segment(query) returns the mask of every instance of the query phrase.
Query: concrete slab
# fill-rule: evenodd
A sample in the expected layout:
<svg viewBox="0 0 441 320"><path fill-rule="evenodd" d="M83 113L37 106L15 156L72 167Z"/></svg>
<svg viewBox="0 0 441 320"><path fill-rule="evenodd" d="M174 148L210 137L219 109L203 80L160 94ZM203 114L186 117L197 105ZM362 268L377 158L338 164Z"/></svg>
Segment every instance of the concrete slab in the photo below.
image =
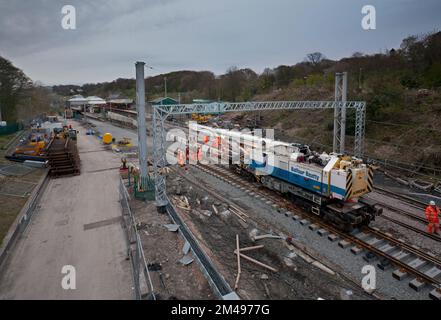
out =
<svg viewBox="0 0 441 320"><path fill-rule="evenodd" d="M295 215L291 217L293 218L292 219L296 221L300 219L301 217L299 215Z"/></svg>
<svg viewBox="0 0 441 320"><path fill-rule="evenodd" d="M425 282L417 278L414 278L409 284L410 287L416 291L420 291L426 284Z"/></svg>
<svg viewBox="0 0 441 320"><path fill-rule="evenodd" d="M319 229L317 232L319 235L323 237L324 236L325 236L329 234L329 231L325 229L321 228L323 229Z"/></svg>
<svg viewBox="0 0 441 320"><path fill-rule="evenodd" d="M368 252L363 256L363 260L364 260L369 263L370 263L378 259L378 256L372 252L368 251L370 252Z"/></svg>
<svg viewBox="0 0 441 320"><path fill-rule="evenodd" d="M179 260L180 263L185 266L190 264L195 260L190 256L192 255L188 254L184 256Z"/></svg>
<svg viewBox="0 0 441 320"><path fill-rule="evenodd" d="M386 244L384 245L380 247L379 246L379 250L380 250L385 253L387 253L397 248L393 246L390 245L390 244Z"/></svg>
<svg viewBox="0 0 441 320"><path fill-rule="evenodd" d="M404 279L408 276L408 273L404 270L400 269L396 269L398 270L395 270L392 274L394 278L400 281Z"/></svg>
<svg viewBox="0 0 441 320"><path fill-rule="evenodd" d="M402 251L400 251L396 253L392 256L395 258L399 260L401 260L409 256L409 253Z"/></svg>
<svg viewBox="0 0 441 320"><path fill-rule="evenodd" d="M183 254L186 255L189 253L191 247L189 242L187 241L186 241L183 247Z"/></svg>
<svg viewBox="0 0 441 320"><path fill-rule="evenodd" d="M434 300L441 300L441 290L439 289L435 289L433 290L429 293L429 297Z"/></svg>
<svg viewBox="0 0 441 320"><path fill-rule="evenodd" d="M338 246L344 249L345 249L351 245L351 242L346 240L341 240L338 244Z"/></svg>
<svg viewBox="0 0 441 320"><path fill-rule="evenodd" d="M373 239L368 240L367 243L373 246L381 242L382 241L384 240L376 238L371 238Z"/></svg>
<svg viewBox="0 0 441 320"><path fill-rule="evenodd" d="M222 300L240 300L240 298L237 294L237 293L233 291L229 293L223 296L222 295Z"/></svg>
<svg viewBox="0 0 441 320"><path fill-rule="evenodd" d="M310 226L309 224L309 229L313 231L317 231L319 229L319 225L315 224L311 224Z"/></svg>
<svg viewBox="0 0 441 320"><path fill-rule="evenodd" d="M441 274L441 270L440 269L436 267L432 267L432 268L425 272L425 276L426 275L430 277L434 278Z"/></svg>
<svg viewBox="0 0 441 320"><path fill-rule="evenodd" d="M360 254L363 250L363 248L357 246L353 246L350 250L352 254L353 253L355 255L356 255Z"/></svg>
<svg viewBox="0 0 441 320"><path fill-rule="evenodd" d="M339 238L339 236L334 234L330 234L329 236L328 234L328 240L331 240L329 241L334 242L338 240Z"/></svg>
<svg viewBox="0 0 441 320"><path fill-rule="evenodd" d="M390 260L386 259L382 259L377 265L379 269L385 271L392 268L392 264L391 264Z"/></svg>
<svg viewBox="0 0 441 320"><path fill-rule="evenodd" d="M301 220L299 221L301 225L305 225L303 226L310 224L310 221L306 219Z"/></svg>
<svg viewBox="0 0 441 320"><path fill-rule="evenodd" d="M419 269L417 268L424 266L427 262L427 261L419 259L420 258L417 258L413 260L408 263L409 266L415 269Z"/></svg>
<svg viewBox="0 0 441 320"><path fill-rule="evenodd" d="M165 229L166 227L168 231L175 232L179 229L179 225L175 224L168 224L164 225Z"/></svg>

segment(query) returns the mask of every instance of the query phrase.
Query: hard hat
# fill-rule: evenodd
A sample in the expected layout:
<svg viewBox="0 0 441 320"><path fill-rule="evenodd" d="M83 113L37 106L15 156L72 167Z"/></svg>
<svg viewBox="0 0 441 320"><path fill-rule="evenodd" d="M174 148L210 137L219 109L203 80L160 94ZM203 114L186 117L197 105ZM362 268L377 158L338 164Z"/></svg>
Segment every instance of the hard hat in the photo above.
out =
<svg viewBox="0 0 441 320"><path fill-rule="evenodd" d="M429 204L433 206L435 205L435 201L431 200Z"/></svg>

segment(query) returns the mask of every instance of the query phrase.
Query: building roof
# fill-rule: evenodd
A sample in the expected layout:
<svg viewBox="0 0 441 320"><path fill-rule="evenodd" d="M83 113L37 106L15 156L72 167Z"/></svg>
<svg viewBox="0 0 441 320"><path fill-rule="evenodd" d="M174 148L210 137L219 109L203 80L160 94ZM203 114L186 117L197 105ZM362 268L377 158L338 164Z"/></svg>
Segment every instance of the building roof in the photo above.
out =
<svg viewBox="0 0 441 320"><path fill-rule="evenodd" d="M87 102L86 98L85 98L81 95L75 95L67 101L70 102L80 102L84 103Z"/></svg>
<svg viewBox="0 0 441 320"><path fill-rule="evenodd" d="M87 104L93 105L106 104L107 102L103 99L99 97L95 96L89 96L85 99L87 100Z"/></svg>
<svg viewBox="0 0 441 320"><path fill-rule="evenodd" d="M129 104L133 103L133 99L112 99L107 101L110 103L119 104Z"/></svg>
<svg viewBox="0 0 441 320"><path fill-rule="evenodd" d="M70 107L71 106L79 106L83 105L87 103L87 100L81 95L74 95L73 97L68 100L67 101Z"/></svg>
<svg viewBox="0 0 441 320"><path fill-rule="evenodd" d="M195 104L206 104L215 102L218 102L214 100L202 99L193 99L192 103L193 102Z"/></svg>
<svg viewBox="0 0 441 320"><path fill-rule="evenodd" d="M178 104L178 101L172 98L168 97L161 97L150 101L151 104L156 105L167 105Z"/></svg>

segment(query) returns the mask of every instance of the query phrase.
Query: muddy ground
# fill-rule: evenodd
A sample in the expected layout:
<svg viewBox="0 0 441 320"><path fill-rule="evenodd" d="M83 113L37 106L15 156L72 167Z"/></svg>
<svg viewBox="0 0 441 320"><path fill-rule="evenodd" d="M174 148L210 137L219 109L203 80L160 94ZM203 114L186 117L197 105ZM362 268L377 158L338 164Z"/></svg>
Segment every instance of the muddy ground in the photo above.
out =
<svg viewBox="0 0 441 320"><path fill-rule="evenodd" d="M132 199L130 204L133 212L139 225L138 228L152 279L153 285L157 299L165 300L172 299L215 299L208 282L200 270L196 260L190 264L185 266L178 262L183 256L184 239L176 232L169 231L164 225L173 223L168 215L158 213L153 202L147 203L143 201Z"/></svg>
<svg viewBox="0 0 441 320"><path fill-rule="evenodd" d="M207 193L202 182L193 184L182 178L179 174L192 175L186 171L179 168L179 172L172 173L168 178L168 191L172 199L187 197L190 204L191 210L179 209L180 200L172 200L186 223L232 288L234 287L237 273L237 258L234 253L236 246L236 234L240 239L240 248L264 244L264 248L246 252L251 257L278 270L274 272L241 258L242 271L237 292L241 299L348 299L348 289L351 299L372 299L357 286L351 282L312 266L309 262L297 256L291 249L284 239L264 239L253 241L250 235L256 228L260 234L273 233L264 223L260 224L247 218L245 223L229 210L229 204Z"/></svg>

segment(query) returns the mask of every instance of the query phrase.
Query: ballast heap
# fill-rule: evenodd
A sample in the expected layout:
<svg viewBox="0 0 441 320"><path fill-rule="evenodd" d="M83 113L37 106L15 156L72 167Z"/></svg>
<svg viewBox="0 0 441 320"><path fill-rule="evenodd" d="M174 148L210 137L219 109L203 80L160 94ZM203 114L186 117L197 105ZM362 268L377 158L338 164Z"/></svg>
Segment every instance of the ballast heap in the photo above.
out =
<svg viewBox="0 0 441 320"><path fill-rule="evenodd" d="M374 202L362 197L373 190L373 169L362 160L352 156L337 154L318 153L311 150L308 145L296 143L287 143L261 137L253 134L208 127L192 123L190 129L197 131L198 154L202 154L204 159L217 160L222 157L228 159L229 166L240 174L253 178L269 189L279 192L285 195L298 205L344 230L348 231L368 224L383 212Z"/></svg>

